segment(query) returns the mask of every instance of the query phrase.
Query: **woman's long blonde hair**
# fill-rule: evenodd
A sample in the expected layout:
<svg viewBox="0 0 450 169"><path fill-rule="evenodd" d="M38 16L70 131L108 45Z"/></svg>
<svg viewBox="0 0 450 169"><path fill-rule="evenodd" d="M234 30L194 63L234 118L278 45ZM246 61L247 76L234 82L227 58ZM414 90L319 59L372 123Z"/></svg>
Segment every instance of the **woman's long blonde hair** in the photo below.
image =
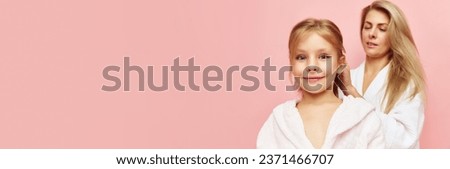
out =
<svg viewBox="0 0 450 169"><path fill-rule="evenodd" d="M386 103L384 109L386 114L390 112L402 95L407 90L409 85L413 85L409 98L411 99L422 92L424 95L425 87L424 72L419 59L419 55L410 30L403 12L394 4L388 1L382 0L377 0L362 10L360 30L362 40L362 32L366 16L370 10L376 10L384 13L389 16L389 22L387 30L390 46L390 54L389 58L391 61L390 70L388 74L388 83L386 88L386 92L383 99L383 103Z"/></svg>

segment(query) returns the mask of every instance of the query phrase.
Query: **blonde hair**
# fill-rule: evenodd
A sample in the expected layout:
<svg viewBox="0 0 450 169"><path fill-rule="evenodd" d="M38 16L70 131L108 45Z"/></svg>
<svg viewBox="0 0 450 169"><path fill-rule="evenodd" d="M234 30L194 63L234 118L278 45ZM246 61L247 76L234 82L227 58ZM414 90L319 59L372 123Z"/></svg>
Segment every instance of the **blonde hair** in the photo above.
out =
<svg viewBox="0 0 450 169"><path fill-rule="evenodd" d="M304 38L308 36L312 33L316 33L323 38L329 42L337 51L339 57L344 56L345 50L343 44L343 38L341 33L338 27L332 21L325 19L319 19L309 18L300 22L294 26L290 34L289 43L288 45L289 49L289 58L291 66L292 66L295 60L295 52L299 42ZM337 86L334 83L333 87L333 91L336 96L338 96Z"/></svg>
<svg viewBox="0 0 450 169"><path fill-rule="evenodd" d="M362 40L362 32L366 16L370 10L376 10L384 13L389 16L389 21L387 31L390 45L389 58L391 61L390 70L387 77L389 80L386 88L386 92L383 98L383 103L386 103L384 110L386 114L390 112L403 93L407 90L411 82L413 89L409 96L410 100L411 99L425 90L424 72L419 59L419 55L410 30L403 12L394 4L388 1L381 0L377 0L362 10L360 30L360 35Z"/></svg>

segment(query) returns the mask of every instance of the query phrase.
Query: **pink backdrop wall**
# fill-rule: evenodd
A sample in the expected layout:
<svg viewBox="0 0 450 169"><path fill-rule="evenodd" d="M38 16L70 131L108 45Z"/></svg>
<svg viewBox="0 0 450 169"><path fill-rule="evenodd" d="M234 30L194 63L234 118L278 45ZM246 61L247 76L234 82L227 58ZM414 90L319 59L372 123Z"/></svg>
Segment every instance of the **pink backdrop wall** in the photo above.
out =
<svg viewBox="0 0 450 169"><path fill-rule="evenodd" d="M179 57L181 65L187 65L189 58L195 57L195 63L203 69L211 64L226 69L234 65L244 66L251 65L261 67L267 57L271 57L272 65L279 67L287 64L287 43L289 31L294 24L307 17L327 18L333 20L343 32L347 56L352 67L357 66L365 57L359 41L358 29L360 10L372 1L366 0L322 1L263 1L259 0L237 1L178 0L158 1L59 1L55 0L19 1L0 1L0 148L254 148L257 132L275 105L295 97L295 93L281 90L289 81L270 80L277 87L277 91L268 91L263 86L263 75L261 71L249 73L259 78L261 85L254 93L237 90L240 85L252 84L234 75L232 93L222 89L214 92L206 91L201 85L201 78L196 78L196 83L201 86L199 91L188 90L184 92L176 91L171 80L168 91L157 92L147 89L142 92L137 91L137 75L133 74L131 91L109 92L102 91L100 86L112 84L102 77L102 70L109 65L118 65L123 69L123 57L130 57L133 65L145 66L154 65L157 82L161 75L161 65L172 65L175 58ZM411 26L427 76L428 90L428 100L425 125L421 139L422 148L450 148L450 116L447 97L450 93L448 85L450 57L446 56L450 45L450 1L421 1L395 0L394 2L403 9ZM272 78L279 77L274 72ZM216 82L223 86L226 82ZM196 77L202 76L197 72Z"/></svg>

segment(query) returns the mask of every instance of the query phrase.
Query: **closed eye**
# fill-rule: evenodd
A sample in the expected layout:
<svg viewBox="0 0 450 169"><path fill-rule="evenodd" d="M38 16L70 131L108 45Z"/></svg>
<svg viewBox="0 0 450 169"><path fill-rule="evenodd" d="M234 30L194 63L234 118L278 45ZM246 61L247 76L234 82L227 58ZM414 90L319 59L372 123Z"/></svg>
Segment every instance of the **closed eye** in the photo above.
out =
<svg viewBox="0 0 450 169"><path fill-rule="evenodd" d="M364 29L371 29L372 27L372 25L368 23L366 23L363 28Z"/></svg>

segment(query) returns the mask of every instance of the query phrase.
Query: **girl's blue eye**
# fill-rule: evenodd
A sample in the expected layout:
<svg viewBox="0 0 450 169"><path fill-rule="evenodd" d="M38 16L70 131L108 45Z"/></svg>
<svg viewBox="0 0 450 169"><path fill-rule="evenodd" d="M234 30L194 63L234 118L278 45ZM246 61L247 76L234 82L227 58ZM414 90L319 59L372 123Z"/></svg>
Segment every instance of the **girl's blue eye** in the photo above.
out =
<svg viewBox="0 0 450 169"><path fill-rule="evenodd" d="M319 56L319 59L329 59L332 57L326 54L323 54Z"/></svg>
<svg viewBox="0 0 450 169"><path fill-rule="evenodd" d="M306 58L306 56L302 55L298 55L294 58L297 60L305 60Z"/></svg>

